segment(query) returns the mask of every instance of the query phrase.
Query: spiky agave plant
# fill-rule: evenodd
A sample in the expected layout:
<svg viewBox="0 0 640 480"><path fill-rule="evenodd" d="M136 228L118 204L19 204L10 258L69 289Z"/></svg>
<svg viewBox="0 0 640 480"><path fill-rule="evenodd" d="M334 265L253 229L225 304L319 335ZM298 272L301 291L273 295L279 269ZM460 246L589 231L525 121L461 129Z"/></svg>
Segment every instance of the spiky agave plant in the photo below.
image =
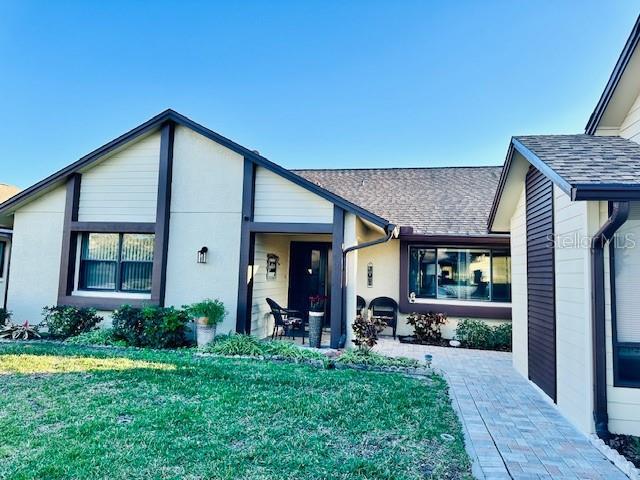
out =
<svg viewBox="0 0 640 480"><path fill-rule="evenodd" d="M15 340L28 340L32 338L39 338L41 337L38 331L38 326L31 326L27 320L23 324L19 324L7 323L0 331L0 338L10 339Z"/></svg>

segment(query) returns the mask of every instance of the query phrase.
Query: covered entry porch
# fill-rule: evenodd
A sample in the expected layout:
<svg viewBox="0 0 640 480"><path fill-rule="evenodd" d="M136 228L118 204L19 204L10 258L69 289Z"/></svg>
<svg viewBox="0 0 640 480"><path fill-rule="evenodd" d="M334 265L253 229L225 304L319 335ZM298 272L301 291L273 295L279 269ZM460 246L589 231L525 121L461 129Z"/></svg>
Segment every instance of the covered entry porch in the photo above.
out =
<svg viewBox="0 0 640 480"><path fill-rule="evenodd" d="M331 234L300 234L256 233L254 241L254 255L251 281L252 293L250 319L250 334L259 338L285 335L290 335L307 344L309 335L309 313L312 296L322 306L316 310L322 310L322 347L329 347L331 342L331 331L334 323L339 330L339 336L343 334L340 318L332 322L333 285L334 255ZM296 319L294 324L286 330L280 322L283 315L285 322ZM274 304L290 312L288 316L277 311L273 312ZM337 301L341 301L340 289L338 293Z"/></svg>

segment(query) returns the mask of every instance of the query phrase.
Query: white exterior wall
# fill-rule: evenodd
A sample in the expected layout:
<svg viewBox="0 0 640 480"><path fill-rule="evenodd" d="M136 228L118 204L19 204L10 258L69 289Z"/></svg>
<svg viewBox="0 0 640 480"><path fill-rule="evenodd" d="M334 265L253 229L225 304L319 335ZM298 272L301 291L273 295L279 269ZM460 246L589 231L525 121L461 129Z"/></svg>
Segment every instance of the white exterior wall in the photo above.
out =
<svg viewBox="0 0 640 480"><path fill-rule="evenodd" d="M512 333L513 353L512 357L514 368L528 379L528 306L527 283L527 247L526 224L526 192L523 183L514 214L510 222L510 239L512 286Z"/></svg>
<svg viewBox="0 0 640 480"><path fill-rule="evenodd" d="M605 283L607 354L606 360L607 368L607 392L609 423L610 432L640 436L640 388L615 387L613 372L613 345L611 315L611 295L609 279L609 249L605 247ZM638 229L632 232L623 225L618 232L623 235L627 233L633 233L636 244L635 248L624 249L625 264L636 268L640 263L640 245L638 245ZM637 291L632 290L632 299L628 294L630 289L626 289L625 294L620 288L616 291L618 308L617 315L623 314L620 307L623 303L627 304L631 310L635 309L638 301ZM608 206L606 202L600 202L599 209L599 223L603 224L608 217ZM615 254L620 255L619 251Z"/></svg>
<svg viewBox="0 0 640 480"><path fill-rule="evenodd" d="M308 223L333 223L333 204L325 199L262 167L257 167L256 171L255 188L254 221L261 222Z"/></svg>
<svg viewBox="0 0 640 480"><path fill-rule="evenodd" d="M629 139L638 143L640 143L640 96L638 96L629 111L626 117L623 121L621 125L618 133L621 137Z"/></svg>
<svg viewBox="0 0 640 480"><path fill-rule="evenodd" d="M82 173L78 215L78 221L155 222L158 184L160 144L160 133L155 133L128 145L122 150L106 158Z"/></svg>
<svg viewBox="0 0 640 480"><path fill-rule="evenodd" d="M223 323L217 327L220 334L235 331L237 299L243 175L243 157L187 128L178 126L175 132L171 207L166 282L165 304L179 306L199 301L206 298L217 298L224 302L229 314ZM209 247L207 264L196 264L196 253L203 245Z"/></svg>
<svg viewBox="0 0 640 480"><path fill-rule="evenodd" d="M37 325L41 320L41 311L44 306L56 305L57 301L66 193L66 187L62 186L47 193L16 211L14 218L11 260L11 277L9 283L7 306L13 313L13 321L18 322L28 321Z"/></svg>
<svg viewBox="0 0 640 480"><path fill-rule="evenodd" d="M345 261L345 295L346 299L344 307L345 311L344 313L346 321L346 346L350 348L353 335L352 326L357 308L356 300L358 285L357 275L359 266L359 258L360 250L356 250L347 254ZM344 220L344 236L343 240L345 248L359 243L358 234L359 229L357 216L351 213L345 213Z"/></svg>
<svg viewBox="0 0 640 480"><path fill-rule="evenodd" d="M557 241L555 251L556 338L557 372L557 405L564 415L582 431L593 432L592 375L590 248L589 238L598 229L596 224L598 213L593 204L586 202L572 202L569 196L554 185L554 231Z"/></svg>
<svg viewBox="0 0 640 480"><path fill-rule="evenodd" d="M0 238L0 242L1 241L5 243L4 251L4 255L3 262L0 262L3 266L0 272L0 308L5 308L5 294L7 285L7 281L9 269L10 254L11 246L11 241L8 239Z"/></svg>
<svg viewBox="0 0 640 480"><path fill-rule="evenodd" d="M265 298L271 298L285 308L288 304L289 267L290 238L286 236L273 234L256 234L253 275L253 287L251 321L251 334L259 338L263 338L272 334L274 321ZM277 267L275 279L266 279L267 254L276 254L279 258L279 263Z"/></svg>

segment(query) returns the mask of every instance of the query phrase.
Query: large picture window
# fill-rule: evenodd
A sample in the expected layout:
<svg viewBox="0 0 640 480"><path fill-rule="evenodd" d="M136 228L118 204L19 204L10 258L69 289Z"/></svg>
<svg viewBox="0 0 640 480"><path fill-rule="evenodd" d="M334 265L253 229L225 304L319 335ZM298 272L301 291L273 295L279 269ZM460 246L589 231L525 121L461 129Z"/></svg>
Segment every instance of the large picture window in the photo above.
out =
<svg viewBox="0 0 640 480"><path fill-rule="evenodd" d="M511 277L509 252L505 249L467 249L411 246L409 252L409 294L417 298L445 299L479 301L511 302Z"/></svg>
<svg viewBox="0 0 640 480"><path fill-rule="evenodd" d="M81 244L79 290L93 290L147 293L151 291L151 284L154 248L154 234L149 234L88 233L83 235Z"/></svg>

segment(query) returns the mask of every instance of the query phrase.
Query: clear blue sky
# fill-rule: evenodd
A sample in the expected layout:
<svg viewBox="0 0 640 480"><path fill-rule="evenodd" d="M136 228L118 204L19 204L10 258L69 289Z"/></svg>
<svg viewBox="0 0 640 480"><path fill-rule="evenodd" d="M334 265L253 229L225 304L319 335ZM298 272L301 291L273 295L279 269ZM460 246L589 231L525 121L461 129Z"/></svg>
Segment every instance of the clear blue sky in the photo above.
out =
<svg viewBox="0 0 640 480"><path fill-rule="evenodd" d="M288 168L477 165L502 164L511 134L581 133L640 10L637 1L385 1L312 1L142 2L17 2L2 0L0 10L0 181L26 187L168 107L172 108Z"/></svg>

